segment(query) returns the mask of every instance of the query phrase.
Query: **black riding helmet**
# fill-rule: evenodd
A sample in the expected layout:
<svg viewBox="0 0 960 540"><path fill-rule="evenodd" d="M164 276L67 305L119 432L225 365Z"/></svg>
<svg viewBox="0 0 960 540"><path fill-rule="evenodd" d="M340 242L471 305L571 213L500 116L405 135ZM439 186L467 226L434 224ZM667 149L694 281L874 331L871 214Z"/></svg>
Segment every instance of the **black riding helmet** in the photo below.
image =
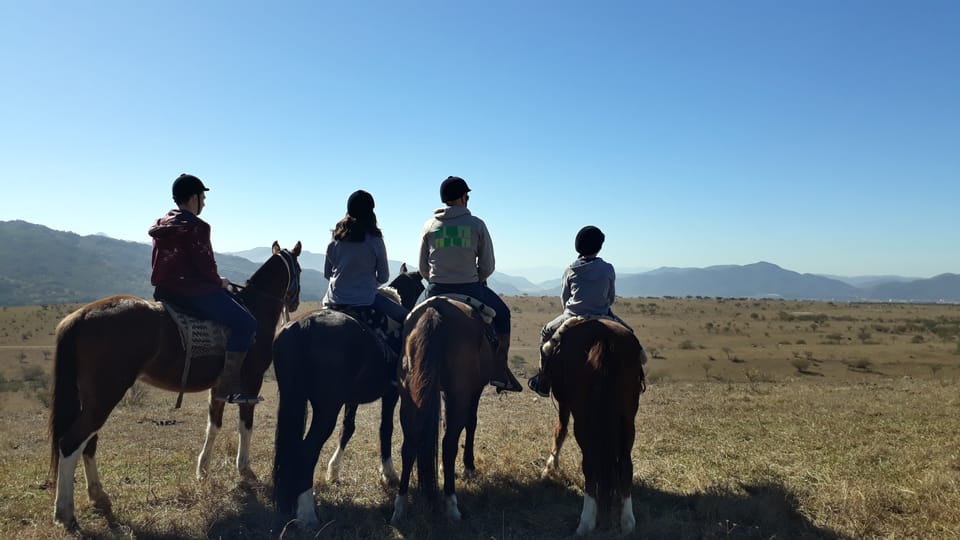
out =
<svg viewBox="0 0 960 540"><path fill-rule="evenodd" d="M373 215L373 211L375 207L375 203L371 194L363 190L357 190L349 196L347 203L347 213L352 217L359 220L369 219Z"/></svg>
<svg viewBox="0 0 960 540"><path fill-rule="evenodd" d="M182 173L174 182L172 188L172 192L175 203L179 204L188 200L192 195L201 193L210 190L205 186L200 179L193 175Z"/></svg>
<svg viewBox="0 0 960 540"><path fill-rule="evenodd" d="M585 226L577 233L575 241L575 248L578 254L582 256L586 256L593 255L599 252L602 247L605 237L604 233L598 228L594 226Z"/></svg>

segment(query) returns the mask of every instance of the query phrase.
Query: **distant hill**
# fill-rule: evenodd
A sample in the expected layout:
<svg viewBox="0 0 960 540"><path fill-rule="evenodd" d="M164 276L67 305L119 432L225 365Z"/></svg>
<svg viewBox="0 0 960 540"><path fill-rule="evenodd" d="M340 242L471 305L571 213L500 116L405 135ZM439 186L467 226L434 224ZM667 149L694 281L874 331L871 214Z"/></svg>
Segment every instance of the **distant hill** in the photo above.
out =
<svg viewBox="0 0 960 540"><path fill-rule="evenodd" d="M150 284L151 260L151 244L118 240L99 235L81 236L70 232L56 231L43 226L21 221L0 221L0 305L28 305L85 302L116 294L129 294L145 298L152 298L153 288ZM217 253L216 258L220 274L237 283L244 283L267 258L258 263L239 257ZM327 285L321 274L312 270L305 270L302 277L302 301L320 300Z"/></svg>
<svg viewBox="0 0 960 540"><path fill-rule="evenodd" d="M149 282L151 247L148 243L129 242L98 235L83 236L21 221L0 221L0 306L85 302L114 294L130 294L146 298L153 296ZM637 297L684 296L773 298L848 301L960 302L960 274L944 274L928 279L912 279L892 276L886 281L861 287L825 276L797 273L767 262L753 264L716 266L704 268L661 268L647 272L618 274L617 295ZM234 254L216 254L221 274L238 283L244 283L270 255L269 248L261 247ZM559 283L556 279L536 285L524 278L496 272L490 279L491 288L502 294L559 295ZM302 275L302 301L321 300L328 284L322 276L324 255L305 251L301 257ZM391 274L398 272L400 262L390 261Z"/></svg>

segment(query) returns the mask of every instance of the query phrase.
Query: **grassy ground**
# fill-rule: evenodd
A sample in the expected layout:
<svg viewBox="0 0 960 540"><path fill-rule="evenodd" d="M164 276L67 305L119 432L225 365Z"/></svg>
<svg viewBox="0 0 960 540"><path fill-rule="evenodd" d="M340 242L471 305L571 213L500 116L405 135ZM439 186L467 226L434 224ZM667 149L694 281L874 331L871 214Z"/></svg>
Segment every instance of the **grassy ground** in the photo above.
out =
<svg viewBox="0 0 960 540"><path fill-rule="evenodd" d="M638 522L636 536L655 538L960 538L960 358L957 341L960 307L695 299L624 299L616 306L654 356L647 369L651 381L636 421L634 509ZM268 498L276 399L274 383L268 380L256 419L251 462L262 482L240 482L232 464L237 446L231 417L217 446L209 480L200 484L192 477L205 426L205 395L189 395L182 410L171 411L175 395L152 389L131 396L116 410L101 432L98 454L103 483L113 502L113 516L95 514L86 498L80 472L77 476L77 516L85 536L121 538L562 538L574 533L582 500L579 450L571 436L564 451L560 478L540 480L556 417L555 405L528 392L503 398L486 392L481 402L477 447L479 477L457 480L463 523L435 519L415 494L409 520L397 529L389 525L395 489L378 485L376 427L380 405L362 405L339 483L324 485L321 472L336 443L327 442L317 473L317 499L327 523L320 530L304 530L276 515ZM53 538L67 536L52 523L53 497L47 467L45 387L51 362L52 327L69 310L64 306L0 309L0 537ZM519 376L535 369L537 329L556 312L556 298L509 298L514 315L512 361ZM594 538L616 538L616 528L605 523ZM398 457L400 437L398 425L394 453Z"/></svg>

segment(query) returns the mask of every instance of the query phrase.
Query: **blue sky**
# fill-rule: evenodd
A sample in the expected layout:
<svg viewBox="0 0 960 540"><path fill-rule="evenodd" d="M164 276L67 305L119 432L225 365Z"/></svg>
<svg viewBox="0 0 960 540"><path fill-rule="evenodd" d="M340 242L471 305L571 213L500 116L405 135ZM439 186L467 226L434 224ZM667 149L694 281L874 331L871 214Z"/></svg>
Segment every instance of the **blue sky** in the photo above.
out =
<svg viewBox="0 0 960 540"><path fill-rule="evenodd" d="M689 267L769 261L794 271L845 275L890 274L923 277L960 270L958 203L960 190L960 3L952 1L686 1L673 2L495 1L471 2L95 2L11 2L0 4L0 162L3 166L0 220L21 219L56 229L146 242L148 225L172 206L169 184L181 172L193 172L212 188L202 216L212 224L214 249L225 252L301 240L307 250L322 253L353 189L372 192L391 259L415 262L421 227L439 202L438 185L447 175L462 175L472 187L470 209L486 221L494 240L498 270L539 280L556 277L575 256L572 240L580 226L594 223L608 234L602 255L622 272L666 266Z"/></svg>

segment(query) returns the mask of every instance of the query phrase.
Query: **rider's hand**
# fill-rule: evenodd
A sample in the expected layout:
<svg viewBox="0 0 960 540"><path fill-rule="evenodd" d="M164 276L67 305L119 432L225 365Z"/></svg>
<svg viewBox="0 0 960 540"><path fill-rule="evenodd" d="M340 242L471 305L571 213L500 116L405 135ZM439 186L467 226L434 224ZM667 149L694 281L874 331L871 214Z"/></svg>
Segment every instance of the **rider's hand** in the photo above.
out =
<svg viewBox="0 0 960 540"><path fill-rule="evenodd" d="M228 289L231 283L227 278L223 277L221 277L221 287L225 289Z"/></svg>

